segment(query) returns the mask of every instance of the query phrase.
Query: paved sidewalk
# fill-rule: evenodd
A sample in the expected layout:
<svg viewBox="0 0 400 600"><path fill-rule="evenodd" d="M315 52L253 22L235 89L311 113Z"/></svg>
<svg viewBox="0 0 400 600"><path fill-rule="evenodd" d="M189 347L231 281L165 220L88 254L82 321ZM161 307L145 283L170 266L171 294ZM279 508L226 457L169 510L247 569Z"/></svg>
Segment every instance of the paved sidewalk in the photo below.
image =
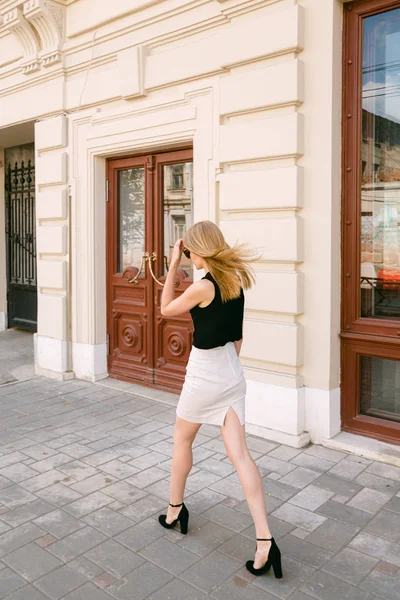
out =
<svg viewBox="0 0 400 600"><path fill-rule="evenodd" d="M34 361L33 334L25 331L13 329L7 329L9 330L0 332L0 385L7 383L27 380L34 377Z"/></svg>
<svg viewBox="0 0 400 600"><path fill-rule="evenodd" d="M316 446L298 450L249 436L249 446L262 472L272 530L283 552L284 579L278 581L270 574L256 579L245 571L243 563L254 555L254 531L240 485L225 455L217 427L202 427L194 451L195 468L188 482L187 504L191 514L188 536L160 528L156 516L165 510L168 495L174 412L173 406L108 387L75 381L62 383L37 378L33 381L0 387L0 598L10 600L207 600L273 600L279 599L302 600L400 600L400 469Z"/></svg>

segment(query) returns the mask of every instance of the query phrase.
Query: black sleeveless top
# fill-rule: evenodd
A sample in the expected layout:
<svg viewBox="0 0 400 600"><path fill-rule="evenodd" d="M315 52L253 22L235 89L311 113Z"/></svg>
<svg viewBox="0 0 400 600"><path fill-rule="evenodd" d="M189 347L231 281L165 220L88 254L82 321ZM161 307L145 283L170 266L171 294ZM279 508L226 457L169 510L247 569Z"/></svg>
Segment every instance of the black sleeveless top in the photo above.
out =
<svg viewBox="0 0 400 600"><path fill-rule="evenodd" d="M223 303L221 297L219 286L209 272L202 279L207 279L213 283L215 288L215 295L213 301L207 306L202 308L198 305L192 308L190 312L193 320L194 327L193 346L200 349L211 349L216 347L223 346L230 342L238 341L242 339L244 304L244 294L242 289L239 297Z"/></svg>

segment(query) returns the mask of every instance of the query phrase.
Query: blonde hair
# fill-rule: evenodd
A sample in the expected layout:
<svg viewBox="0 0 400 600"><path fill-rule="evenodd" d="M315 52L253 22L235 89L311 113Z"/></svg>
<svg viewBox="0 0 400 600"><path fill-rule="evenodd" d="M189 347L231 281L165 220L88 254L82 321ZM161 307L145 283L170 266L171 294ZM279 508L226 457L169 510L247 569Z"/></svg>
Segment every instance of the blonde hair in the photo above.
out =
<svg viewBox="0 0 400 600"><path fill-rule="evenodd" d="M254 272L250 264L259 258L244 244L236 244L230 247L227 243L220 229L210 221L202 221L195 224L186 232L183 242L185 248L203 258L211 275L218 284L223 302L239 297L241 292L241 288L248 289L256 282Z"/></svg>

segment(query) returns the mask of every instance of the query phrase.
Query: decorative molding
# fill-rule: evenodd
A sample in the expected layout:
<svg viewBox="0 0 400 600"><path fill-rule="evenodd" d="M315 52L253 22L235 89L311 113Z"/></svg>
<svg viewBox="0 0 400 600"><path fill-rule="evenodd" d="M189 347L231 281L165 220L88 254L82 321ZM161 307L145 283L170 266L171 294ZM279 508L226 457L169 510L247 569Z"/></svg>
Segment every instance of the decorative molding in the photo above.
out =
<svg viewBox="0 0 400 600"><path fill-rule="evenodd" d="M17 7L3 15L3 27L14 34L22 46L24 54L24 56L21 64L24 74L29 74L36 71L40 68L39 54L40 46L40 41L34 30L24 17L20 8Z"/></svg>
<svg viewBox="0 0 400 600"><path fill-rule="evenodd" d="M0 0L0 14L4 14L21 5L22 5L24 0ZM80 0L51 0L61 6L67 6Z"/></svg>
<svg viewBox="0 0 400 600"><path fill-rule="evenodd" d="M8 12L13 10L13 9L18 7L21 3L21 0L1 0L0 2L0 6L1 14L3 15Z"/></svg>
<svg viewBox="0 0 400 600"><path fill-rule="evenodd" d="M62 62L61 46L64 38L64 5L52 0L28 0L23 3L19 2L23 7L16 6L7 12L2 12L1 34L13 33L23 48L23 56L20 65L24 74L28 75L39 70L41 66L46 67Z"/></svg>
<svg viewBox="0 0 400 600"><path fill-rule="evenodd" d="M62 38L64 37L64 12L63 8L59 5L52 2L48 2L47 7L54 20L55 23L58 28Z"/></svg>
<svg viewBox="0 0 400 600"><path fill-rule="evenodd" d="M24 17L29 21L39 34L41 45L40 57L43 66L47 67L62 61L61 45L64 37L64 10L60 5L55 3L50 0L29 0L24 3L23 8Z"/></svg>

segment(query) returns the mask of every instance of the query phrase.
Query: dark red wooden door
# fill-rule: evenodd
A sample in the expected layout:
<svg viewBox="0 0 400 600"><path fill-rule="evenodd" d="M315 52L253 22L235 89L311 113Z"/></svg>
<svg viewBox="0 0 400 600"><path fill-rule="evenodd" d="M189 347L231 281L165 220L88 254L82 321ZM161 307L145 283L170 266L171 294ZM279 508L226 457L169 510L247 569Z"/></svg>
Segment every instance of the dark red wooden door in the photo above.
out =
<svg viewBox="0 0 400 600"><path fill-rule="evenodd" d="M108 161L109 200L107 208L107 284L109 350L108 367L110 376L151 386L180 390L184 378L186 365L192 342L192 327L189 313L178 318L166 319L160 314L160 299L174 243L192 223L193 203L192 150L183 150L174 152ZM192 268L185 258L176 280L176 295L181 293L192 283Z"/></svg>

